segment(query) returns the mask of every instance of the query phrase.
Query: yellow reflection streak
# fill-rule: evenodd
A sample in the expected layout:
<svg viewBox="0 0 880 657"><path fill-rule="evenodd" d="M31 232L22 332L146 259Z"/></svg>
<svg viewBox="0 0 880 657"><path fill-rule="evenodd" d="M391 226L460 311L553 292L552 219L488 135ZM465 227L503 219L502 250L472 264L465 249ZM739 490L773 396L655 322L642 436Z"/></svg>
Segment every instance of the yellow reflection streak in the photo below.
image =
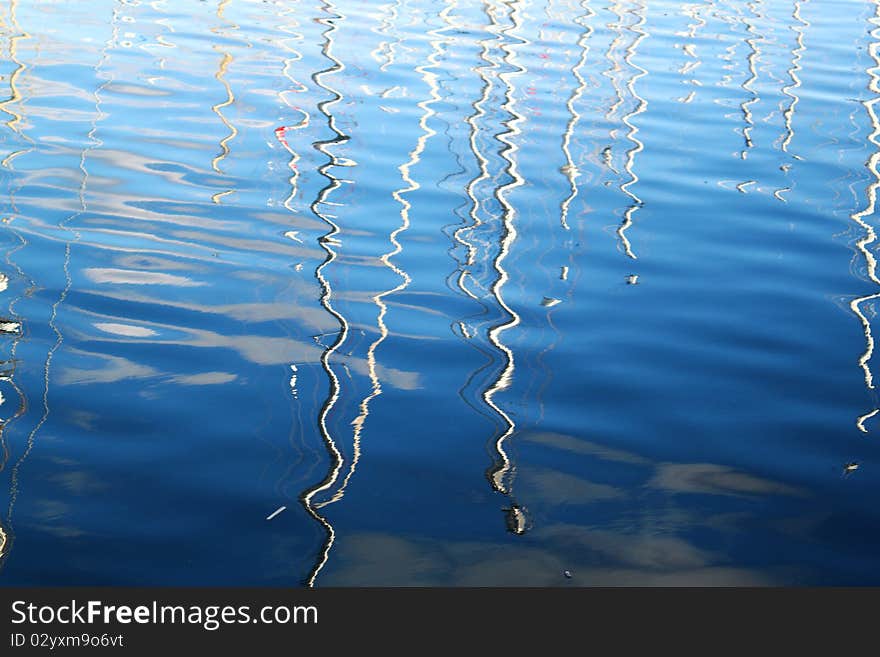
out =
<svg viewBox="0 0 880 657"><path fill-rule="evenodd" d="M222 56L219 63L218 69L214 76L216 80L222 84L226 92L227 96L225 100L212 106L212 110L230 132L219 141L220 151L212 161L212 167L215 172L222 174L220 164L230 153L229 143L238 135L238 130L224 115L221 110L232 105L236 101L231 87L225 76L231 63L234 59L229 51L222 51ZM219 19L225 20L224 13L231 0L222 0L218 3L216 15ZM212 202L219 203L222 198L233 193L232 188L212 195ZM239 25L229 24L230 29L238 29ZM211 30L217 34L221 28L216 27ZM219 51L218 46L214 45L214 50Z"/></svg>
<svg viewBox="0 0 880 657"><path fill-rule="evenodd" d="M281 64L281 75L290 83L277 93L278 98L292 114L298 114L302 117L295 123L288 123L275 130L275 137L290 155L287 166L291 174L288 178L289 192L281 205L295 217L298 213L293 203L299 194L299 166L300 154L288 141L288 132L301 130L309 126L311 118L309 112L290 100L291 94L301 94L309 89L292 75L295 63L302 61L303 54L290 44L302 42L305 37L299 30L301 24L297 17L302 10L299 0L279 7L276 16L280 22L273 27L286 36L273 41L284 53ZM289 480L302 465L307 451L314 461L300 473L304 477L310 477L314 466L320 457L318 451L311 446L305 436L302 412L305 407L298 403L299 395L298 385L299 369L296 361L289 363L289 385L294 418L288 437L292 448L301 451L297 458L288 462L285 473L279 478L277 485L285 499L289 499ZM283 236L303 245L296 230L289 230ZM295 265L296 271L301 271L302 263ZM298 441L295 437L297 433L302 436Z"/></svg>
<svg viewBox="0 0 880 657"><path fill-rule="evenodd" d="M232 105L235 100L231 87L225 78L229 65L233 60L232 55L228 52L224 52L222 57L215 77L224 87L227 93L227 98L223 102L213 105L212 109L231 132L219 142L221 151L212 161L212 168L218 173L222 173L219 164L229 155L229 141L235 137L238 133L234 125L230 123L220 111L220 110Z"/></svg>
<svg viewBox="0 0 880 657"><path fill-rule="evenodd" d="M367 352L367 366L373 390L360 402L360 412L353 422L353 453L350 468L338 490L331 499L316 506L320 508L337 501L343 497L349 481L354 474L361 456L361 435L365 421L369 415L369 403L383 393L377 370L376 350L389 334L385 319L388 309L384 298L406 289L412 280L408 273L393 262L392 258L400 254L403 248L399 240L401 235L410 227L410 210L412 206L405 196L419 189L421 185L412 178L410 172L420 161L429 139L438 133L427 124L436 113L431 105L441 100L437 74L429 70L437 67L439 57L448 41L440 38L442 32L449 29L449 14L455 7L455 1L447 0L446 7L438 14L444 25L428 32L432 51L425 64L415 68L430 90L430 98L416 104L423 111L418 124L422 132L407 162L399 167L402 180L407 186L392 193L392 197L400 204L401 223L389 236L393 249L379 258L381 262L395 273L401 280L397 286L371 297L379 309L377 320L379 335L370 345Z"/></svg>
<svg viewBox="0 0 880 657"><path fill-rule="evenodd" d="M793 119L799 98L795 91L803 84L797 74L802 68L800 63L805 51L804 37L805 29L811 25L801 17L801 6L806 0L794 0L793 18L798 22L799 26L794 25L790 28L796 33L796 48L792 50L791 66L788 72L792 83L783 88L782 92L791 98L791 102L783 113L785 128L785 136L781 145L782 150L787 153L792 140L794 136Z"/></svg>
<svg viewBox="0 0 880 657"><path fill-rule="evenodd" d="M507 427L495 440L494 448L500 463L489 471L490 481L495 489L505 495L510 496L515 468L505 448L505 442L515 433L516 423L495 401L496 394L510 386L515 370L514 352L502 341L503 333L520 324L520 316L505 302L502 291L510 276L504 267L504 261L517 237L515 222L516 210L507 197L511 191L526 183L518 170L516 155L519 148L515 140L521 133L520 125L526 118L515 109L515 78L527 71L525 67L515 62L516 49L507 40L500 45L504 53L502 60L516 70L501 72L498 77L506 85L505 100L501 108L512 118L505 122L507 130L496 138L506 146L499 155L507 162L505 170L512 180L498 188L496 195L503 208L502 214L503 230L499 251L492 264L498 274L490 290L500 306L509 317L507 321L489 329L487 337L496 349L504 355L505 365L495 382L483 394L484 402L500 416ZM503 36L511 36L512 30L519 30L522 24L521 7L517 0L502 3L510 7L512 25L501 30ZM515 526L521 529L515 533L524 533L525 523L519 523ZM522 45L529 42L518 35L517 39Z"/></svg>
<svg viewBox="0 0 880 657"><path fill-rule="evenodd" d="M632 249L631 244L626 234L627 230L632 226L634 213L642 206L642 200L629 189L640 180L634 170L635 156L644 149L644 145L637 137L638 129L632 121L636 117L647 110L648 104L647 100L638 95L635 89L635 85L638 80L647 74L647 70L636 64L632 60L641 41L647 37L647 33L642 28L646 22L645 5L639 1L633 11L639 19L630 29L638 35L626 50L624 56L624 60L628 66L636 71L632 77L628 80L626 86L631 96L637 100L636 108L631 112L623 117L623 122L628 128L627 138L634 146L627 151L624 169L631 178L620 186L621 191L629 197L632 202L624 212L623 220L618 228L617 232L626 255L633 259L637 258Z"/></svg>
<svg viewBox="0 0 880 657"><path fill-rule="evenodd" d="M0 163L3 167L9 168L15 158L33 148L34 141L21 130L22 115L14 108L22 105L22 95L18 87L18 83L27 66L17 58L19 42L25 40L30 40L33 36L20 29L17 18L17 12L18 0L11 0L9 12L10 22L14 32L9 40L9 58L16 66L11 75L9 82L11 93L9 98L0 103L0 108L12 118L5 123L7 127L17 134L22 139L31 144L31 147L15 151L6 156Z"/></svg>
<svg viewBox="0 0 880 657"><path fill-rule="evenodd" d="M347 338L349 330L348 320L332 306L332 287L322 271L337 258L337 254L332 248L338 241L334 238L340 231L332 216L320 209L331 193L342 185L342 181L333 175L332 168L339 164L339 160L329 148L334 144L343 143L348 139L339 129L330 108L343 99L342 95L322 81L324 77L343 71L346 67L332 54L333 36L338 28L335 21L344 18L328 0L323 0L321 10L329 16L316 19L318 23L328 26L323 35L322 55L332 63L329 67L313 74L312 79L315 84L333 97L319 103L318 110L325 118L335 137L315 144L315 148L329 159L318 170L329 182L320 192L311 206L312 212L328 225L329 230L319 241L326 254L324 261L316 268L315 275L322 289L320 301L323 308L338 321L340 328L334 343L322 352L320 361L328 377L330 388L328 396L319 412L318 426L332 461L325 479L302 493L301 500L306 512L322 525L326 532L325 543L305 584L312 588L318 575L328 560L330 551L335 541L335 531L329 521L318 512L318 507L313 501L315 496L333 487L338 479L344 463L344 458L327 426L327 417L338 399L340 391L340 382L330 363L331 357Z"/></svg>
<svg viewBox="0 0 880 657"><path fill-rule="evenodd" d="M570 206L578 194L577 178L581 176L574 162L570 149L571 138L581 117L574 106L580 99L586 86L586 81L581 72L589 52L588 40L592 34L593 28L586 25L577 42L577 46L580 50L580 57L571 72L577 81L577 85L566 104L570 117L563 136L562 148L566 161L563 171L570 185L570 194L563 201L561 205L561 225L566 230L570 229L568 222L568 214ZM584 21L594 17L595 13L588 5L588 0L583 0L580 5L586 13L576 22L582 25Z"/></svg>
<svg viewBox="0 0 880 657"><path fill-rule="evenodd" d="M869 247L876 241L877 237L873 226L864 219L873 215L876 209L877 192L880 187L880 173L877 168L880 161L880 122L878 118L876 106L880 99L880 30L880 1L872 0L875 6L875 15L869 20L873 27L869 34L873 40L869 45L868 52L875 65L867 71L870 77L868 88L874 95L862 103L868 115L872 128L868 140L875 148L865 165L873 177L866 190L867 204L864 209L851 215L851 219L863 230L863 236L856 242L856 249L864 257L869 281L880 286L880 279L877 275L877 262ZM850 308L862 323L866 342L866 348L858 362L863 371L867 388L872 391L875 387L870 362L874 349L874 340L870 321L862 309L862 305L880 298L880 291L851 300ZM877 409L857 419L856 423L858 428L864 432L864 421L876 413Z"/></svg>

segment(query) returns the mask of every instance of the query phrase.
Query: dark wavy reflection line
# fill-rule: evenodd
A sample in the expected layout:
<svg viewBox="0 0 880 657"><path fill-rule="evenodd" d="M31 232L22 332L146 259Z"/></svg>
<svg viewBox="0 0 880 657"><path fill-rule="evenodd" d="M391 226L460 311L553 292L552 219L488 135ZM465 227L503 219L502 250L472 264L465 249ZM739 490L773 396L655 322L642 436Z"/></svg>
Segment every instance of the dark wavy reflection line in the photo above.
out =
<svg viewBox="0 0 880 657"><path fill-rule="evenodd" d="M877 193L880 186L880 172L877 167L880 162L880 121L877 114L877 104L880 100L880 0L871 0L875 6L875 13L869 21L873 28L870 32L871 40L868 51L874 65L867 71L869 78L868 89L873 95L862 103L868 116L872 129L868 140L874 148L865 166L873 177L866 189L867 204L863 209L852 214L851 219L863 230L863 235L856 243L856 250L864 258L868 280L880 287L880 279L877 274L877 263L870 247L877 241L876 229L865 219L875 214L877 202ZM874 340L870 321L861 306L880 298L880 291L851 300L850 307L863 326L866 344L866 348L858 362L863 371L867 388L873 393L875 386L870 363L874 350ZM855 420L857 428L864 432L864 422L877 412L877 408Z"/></svg>
<svg viewBox="0 0 880 657"><path fill-rule="evenodd" d="M18 46L21 41L30 40L32 36L20 28L17 17L18 0L11 0L9 12L11 26L14 33L9 37L9 59L16 65L9 78L10 97L0 103L0 109L10 117L4 124L21 139L30 144L26 148L13 151L0 162L3 167L10 168L15 158L34 148L34 141L21 130L22 117L21 110L16 111L16 106L21 107L24 100L18 86L18 82L27 69L26 65L17 58Z"/></svg>
<svg viewBox="0 0 880 657"><path fill-rule="evenodd" d="M81 151L79 165L81 173L81 183L78 191L79 209L60 221L59 226L63 231L70 232L72 236L66 243L62 266L65 283L63 288L51 308L48 324L57 338L47 353L43 369L44 386L42 396L43 412L40 418L29 434L23 452L13 467L11 474L10 499L7 511L7 527L11 526L12 513L18 496L20 470L35 445L37 434L50 416L51 410L49 398L52 359L65 339L57 324L58 311L68 296L72 285L72 278L70 268L72 245L80 240L81 235L78 230L70 228L71 223L87 211L85 196L89 178L86 162L89 153L103 144L96 136L98 122L107 116L101 108L101 99L100 94L111 81L109 77L93 91L95 113L90 130L87 135L88 145ZM120 9L117 1L112 13L111 22L112 37L104 43L101 58L94 70L97 77L108 60L111 46L117 42L118 34L118 25L117 20Z"/></svg>
<svg viewBox="0 0 880 657"><path fill-rule="evenodd" d="M480 215L482 205L476 191L479 185L491 177L488 158L481 151L478 145L479 121L487 115L486 105L494 87L492 77L488 73L496 70L500 67L488 57L491 41L499 42L504 38L497 32L498 24L494 13L488 5L484 3L484 11L490 21L489 33L495 36L481 40L479 58L484 64L474 69L482 83L482 91L479 99L472 104L473 112L465 119L469 126L469 146L478 164L479 174L465 185L465 193L469 200L468 221L453 232L454 241L465 247L466 256L463 265L459 267L456 285L462 292L472 299L479 302L479 297L468 287L467 280L470 276L472 283L477 284L471 275L471 268L475 265L479 249L478 244L469 237L482 223ZM462 324L461 329L465 338L470 338Z"/></svg>
<svg viewBox="0 0 880 657"><path fill-rule="evenodd" d="M509 278L504 262L517 237L515 206L509 201L508 196L513 190L525 184L525 180L519 172L516 155L519 148L516 139L522 132L520 125L526 118L516 110L515 78L528 70L515 60L516 49L509 41L516 40L521 46L529 43L526 39L513 33L522 27L521 5L517 0L511 0L502 3L509 7L511 24L500 31L505 38L501 45L503 53L502 59L507 69L499 74L499 79L505 84L504 101L501 108L510 118L503 121L506 131L495 137L503 145L499 155L506 161L504 170L510 181L495 189L495 196L502 207L502 232L498 251L493 261L493 268L497 274L489 291L507 318L489 329L487 335L489 341L502 356L504 365L498 377L483 394L483 400L503 421L505 428L495 439L494 448L498 461L487 473L494 489L511 499L511 507L508 511L508 523L514 516L516 522L510 526L517 533L525 533L526 527L521 508L512 501L512 489L515 467L504 445L516 431L516 423L495 401L495 395L511 386L515 370L515 359L513 350L503 342L503 334L520 323L520 315L504 300L503 289Z"/></svg>
<svg viewBox="0 0 880 657"><path fill-rule="evenodd" d="M628 180L620 186L621 191L631 199L631 203L624 212L623 220L618 228L617 233L626 255L633 259L637 258L626 233L633 224L633 216L641 207L643 202L630 188L638 183L639 178L634 169L636 155L644 149L644 144L638 137L638 127L632 122L636 117L647 110L648 102L636 92L636 82L648 73L646 69L633 62L633 58L641 41L647 37L647 33L642 28L646 21L646 7L642 2L638 2L632 11L637 17L637 22L629 29L636 34L636 39L625 49L624 60L629 67L634 70L634 74L627 80L626 87L629 93L637 102L636 107L629 113L623 117L623 122L628 129L626 137L633 145L627 152L624 165L624 169L629 176Z"/></svg>
<svg viewBox="0 0 880 657"><path fill-rule="evenodd" d="M563 135L562 148L566 162L563 168L563 173L567 179L570 187L570 194L561 202L561 225L565 230L569 230L568 217L569 208L578 194L578 187L577 180L580 174L572 156L570 145L572 136L575 132L579 121L581 117L576 108L576 104L581 98L586 87L586 80L583 76L582 71L589 53L588 41L593 32L592 26L585 25L585 21L595 16L595 12L588 6L588 0L583 0L580 5L584 13L576 22L585 27L576 42L581 54L572 69L572 75L577 82L576 86L566 102L569 118Z"/></svg>
<svg viewBox="0 0 880 657"><path fill-rule="evenodd" d="M230 152L229 143L238 133L237 129L223 114L220 110L233 104L235 100L230 84L225 78L229 65L234 60L230 52L223 52L217 70L214 77L224 86L227 96L225 100L212 106L212 110L230 132L219 141L220 152L212 159L212 167L215 172L222 174L223 172L220 167L221 162L227 158ZM217 193L212 196L212 201L217 204L222 197L231 194L235 190L230 189Z"/></svg>
<svg viewBox="0 0 880 657"><path fill-rule="evenodd" d="M481 216L482 205L478 191L481 184L491 178L488 157L479 146L480 123L488 114L486 105L494 89L494 75L489 75L501 66L489 57L493 42L500 43L504 38L498 31L499 25L494 10L487 2L483 2L482 9L488 22L485 31L489 36L478 41L478 63L473 69L480 81L479 97L470 103L472 110L465 120L468 126L467 146L477 165L477 174L465 184L466 199L462 207L467 209L457 228L451 234L453 245L452 254L458 265L447 281L450 289L459 291L480 305L477 312L453 322L451 330L487 359L485 363L470 373L458 391L458 395L465 405L492 422L497 422L498 416L482 402L482 390L478 404L467 392L474 388L481 375L492 368L494 361L493 353L476 340L479 334L477 330L469 327L469 321L488 314L489 307L482 297L488 295L488 290L472 275L480 248L474 232L483 224ZM474 293L467 282L468 278L481 294Z"/></svg>
<svg viewBox="0 0 880 657"><path fill-rule="evenodd" d="M333 344L322 352L320 361L329 381L329 393L319 412L318 427L331 459L330 467L324 479L305 491L300 498L304 508L326 531L326 540L306 581L307 586L312 587L318 575L326 563L335 540L335 531L329 521L319 512L314 500L315 496L332 488L338 479L345 460L327 426L327 417L339 398L340 382L330 362L332 356L348 337L349 325L345 317L334 308L332 302L332 287L323 273L326 267L336 259L337 255L333 248L336 241L335 237L340 231L332 216L322 211L321 206L333 191L343 184L333 173L333 168L339 161L329 147L347 142L348 137L341 132L330 109L344 97L322 80L344 70L344 64L331 53L337 28L336 21L344 18L329 1L323 0L321 10L328 16L318 18L317 22L328 27L323 33L322 55L331 63L328 67L312 74L311 78L315 85L325 91L331 97L317 104L317 109L325 118L334 136L327 140L316 142L314 147L326 157L327 161L317 171L329 181L321 190L311 205L312 212L328 225L329 230L318 240L327 255L314 272L322 290L320 301L325 310L336 319L340 327Z"/></svg>

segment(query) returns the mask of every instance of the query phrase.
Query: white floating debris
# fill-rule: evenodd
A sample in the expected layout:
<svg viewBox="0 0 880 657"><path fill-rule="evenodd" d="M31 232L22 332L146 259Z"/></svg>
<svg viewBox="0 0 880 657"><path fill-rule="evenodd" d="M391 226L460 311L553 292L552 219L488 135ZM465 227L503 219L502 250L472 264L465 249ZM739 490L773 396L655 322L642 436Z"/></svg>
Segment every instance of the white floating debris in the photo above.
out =
<svg viewBox="0 0 880 657"><path fill-rule="evenodd" d="M286 510L287 506L281 506L277 509L265 519L268 521L271 520L281 513Z"/></svg>
<svg viewBox="0 0 880 657"><path fill-rule="evenodd" d="M691 103L694 99L696 95L696 91L692 89L687 96L679 98L679 102L684 103L682 104L687 104Z"/></svg>
<svg viewBox="0 0 880 657"><path fill-rule="evenodd" d="M639 275L635 274L631 274L626 277L626 283L629 285L637 285L638 283Z"/></svg>
<svg viewBox="0 0 880 657"><path fill-rule="evenodd" d="M851 463L847 463L844 467L844 474L848 474L855 471L859 468L859 464L855 462L849 462Z"/></svg>
<svg viewBox="0 0 880 657"><path fill-rule="evenodd" d="M523 508L513 504L510 508L506 509L506 519L508 531L512 533L520 535L525 533L527 529L527 519Z"/></svg>
<svg viewBox="0 0 880 657"><path fill-rule="evenodd" d="M0 274L0 292L4 291L7 289L9 280L8 278L9 277L4 274Z"/></svg>
<svg viewBox="0 0 880 657"><path fill-rule="evenodd" d="M568 279L569 267L564 265L561 269L560 278L561 280L565 281Z"/></svg>
<svg viewBox="0 0 880 657"><path fill-rule="evenodd" d="M856 425L859 431L863 433L868 433L868 429L865 427L865 423L870 419L879 413L880 413L880 409L876 408L868 413L860 417L856 421Z"/></svg>
<svg viewBox="0 0 880 657"><path fill-rule="evenodd" d="M18 333L20 330L20 324L16 322L0 322L0 333Z"/></svg>
<svg viewBox="0 0 880 657"><path fill-rule="evenodd" d="M562 303L562 300L557 298L547 297L546 296L541 300L541 305L545 307L552 307L561 303Z"/></svg>
<svg viewBox="0 0 880 657"><path fill-rule="evenodd" d="M302 240L298 236L299 231L295 231L291 230L284 233L284 236L292 240L302 244Z"/></svg>
<svg viewBox="0 0 880 657"><path fill-rule="evenodd" d="M563 574L566 579L570 579L572 578L572 574L569 570L565 570L564 572L563 570Z"/></svg>

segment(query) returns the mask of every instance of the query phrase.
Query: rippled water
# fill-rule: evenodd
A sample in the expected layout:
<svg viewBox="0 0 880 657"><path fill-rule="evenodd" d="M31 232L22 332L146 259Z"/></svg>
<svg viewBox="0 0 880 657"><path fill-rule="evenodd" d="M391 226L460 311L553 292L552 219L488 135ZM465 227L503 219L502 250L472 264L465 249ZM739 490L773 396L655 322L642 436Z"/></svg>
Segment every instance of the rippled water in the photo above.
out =
<svg viewBox="0 0 880 657"><path fill-rule="evenodd" d="M880 285L875 259L880 153L880 4L875 0L564 1L464 0L146 2L5 0L0 25L0 201L0 343L3 352L0 510L0 584L167 584L348 585L880 584L880 428L873 339Z"/></svg>

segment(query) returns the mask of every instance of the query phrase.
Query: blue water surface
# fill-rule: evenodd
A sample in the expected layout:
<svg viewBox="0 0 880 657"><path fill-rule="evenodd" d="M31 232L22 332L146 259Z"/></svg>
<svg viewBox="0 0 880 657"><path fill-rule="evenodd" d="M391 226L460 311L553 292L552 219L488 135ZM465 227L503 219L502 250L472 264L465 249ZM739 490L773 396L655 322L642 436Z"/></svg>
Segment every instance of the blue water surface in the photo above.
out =
<svg viewBox="0 0 880 657"><path fill-rule="evenodd" d="M665 0L113 1L4 0L0 25L0 394L0 585L880 585L880 400L876 391L877 197L880 181L880 4L877 0Z"/></svg>

